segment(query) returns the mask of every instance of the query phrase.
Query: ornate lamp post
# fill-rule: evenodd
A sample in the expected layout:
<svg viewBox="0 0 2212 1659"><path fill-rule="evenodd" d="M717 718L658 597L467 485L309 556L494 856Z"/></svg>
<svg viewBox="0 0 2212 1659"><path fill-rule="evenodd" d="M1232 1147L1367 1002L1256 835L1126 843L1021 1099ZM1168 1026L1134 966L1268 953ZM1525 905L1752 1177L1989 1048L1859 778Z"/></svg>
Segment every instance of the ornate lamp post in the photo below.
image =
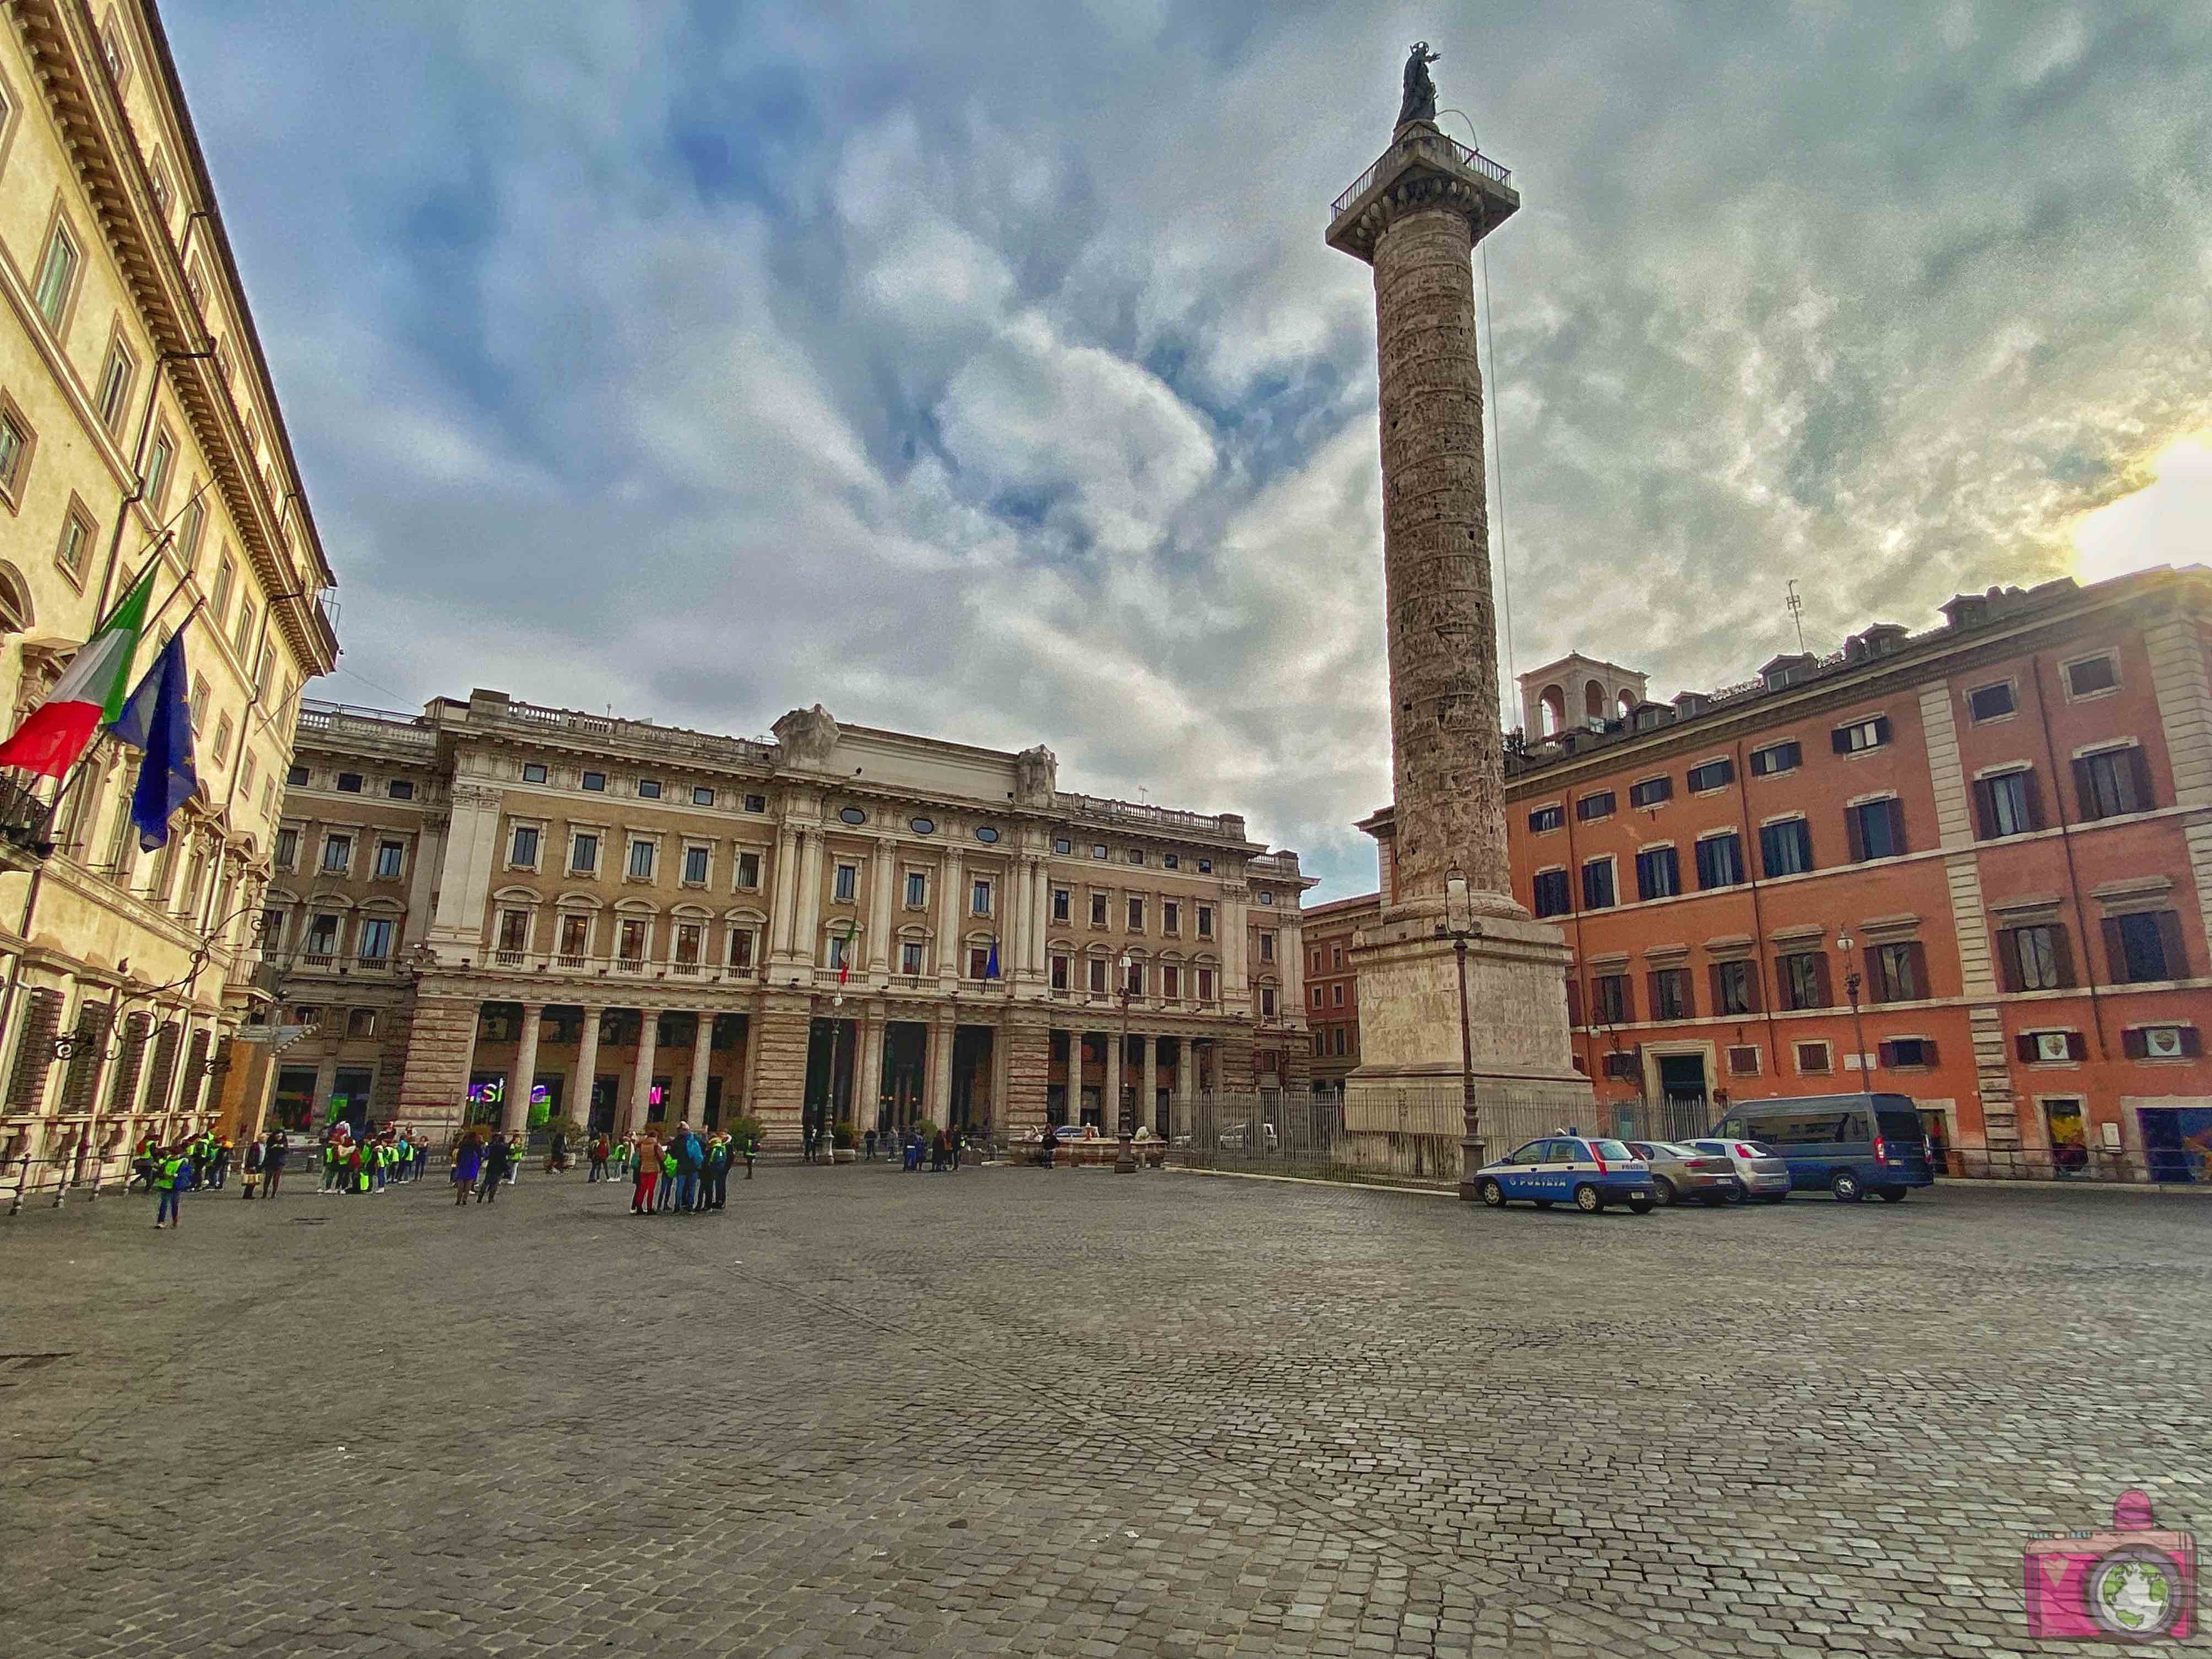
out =
<svg viewBox="0 0 2212 1659"><path fill-rule="evenodd" d="M1471 1026L1468 981L1468 942L1480 933L1480 927L1474 918L1468 883L1455 864L1446 878L1446 915L1439 929L1452 937L1455 957L1461 1033L1463 1135L1462 1145L1462 1167L1458 1195L1470 1201L1476 1196L1476 1173L1485 1162L1472 1060Z"/></svg>
<svg viewBox="0 0 2212 1659"><path fill-rule="evenodd" d="M1121 1009L1121 1027L1113 1073L1117 1103L1118 1147L1115 1168L1116 1173L1133 1173L1138 1169L1133 1149L1133 1115L1126 1085L1129 1012L1133 993L1130 952L1124 949L1118 959L1119 995Z"/></svg>
<svg viewBox="0 0 2212 1659"><path fill-rule="evenodd" d="M1861 1014L1861 995L1862 976L1851 955L1856 943L1848 934L1839 933L1835 942L1846 963L1845 988L1853 1018L1855 1050L1860 1063L1859 1067L1863 1091L1870 1091L1871 1067L1864 1042Z"/></svg>

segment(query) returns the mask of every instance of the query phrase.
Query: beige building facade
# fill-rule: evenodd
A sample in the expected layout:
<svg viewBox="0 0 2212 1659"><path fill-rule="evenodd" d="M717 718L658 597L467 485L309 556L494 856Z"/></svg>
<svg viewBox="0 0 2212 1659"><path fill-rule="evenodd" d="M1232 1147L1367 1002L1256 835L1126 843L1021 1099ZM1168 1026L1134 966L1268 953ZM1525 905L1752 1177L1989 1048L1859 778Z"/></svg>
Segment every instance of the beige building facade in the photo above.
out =
<svg viewBox="0 0 2212 1659"><path fill-rule="evenodd" d="M57 680L105 613L146 570L155 578L147 636L134 673L186 619L201 792L174 820L167 848L141 857L127 815L136 758L102 744L53 811L10 790L0 881L0 1159L43 1182L122 1150L148 1125L167 1135L195 1123L258 1066L231 1037L252 1001L252 917L265 879L301 686L334 666L337 643L321 600L332 583L204 163L155 9L123 2L96 11L79 0L13 0L0 10L0 689L11 729Z"/></svg>
<svg viewBox="0 0 2212 1659"><path fill-rule="evenodd" d="M1240 816L1176 811L1061 792L1048 750L1010 753L838 722L819 707L786 714L769 739L738 738L530 704L483 690L406 716L310 704L302 713L263 926L273 1018L314 1034L284 1051L273 1081L276 1115L305 1129L340 1114L445 1130L468 1116L516 1127L564 1118L598 1130L757 1117L773 1145L796 1145L807 1127L956 1123L1003 1139L1057 1121L1115 1127L1124 1101L1135 1122L1170 1137L1196 1094L1309 1088L1298 858L1249 840Z"/></svg>

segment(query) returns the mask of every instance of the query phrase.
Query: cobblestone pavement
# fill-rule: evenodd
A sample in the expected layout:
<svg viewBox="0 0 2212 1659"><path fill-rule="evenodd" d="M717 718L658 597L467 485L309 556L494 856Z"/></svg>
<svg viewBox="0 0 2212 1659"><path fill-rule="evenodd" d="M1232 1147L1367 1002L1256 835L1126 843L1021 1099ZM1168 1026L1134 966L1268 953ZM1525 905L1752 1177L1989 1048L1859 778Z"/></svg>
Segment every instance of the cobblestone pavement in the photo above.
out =
<svg viewBox="0 0 2212 1659"><path fill-rule="evenodd" d="M2212 1208L2189 1200L1943 1189L1897 1207L1826 1201L1648 1216L1482 1212L1437 1197L1188 1176L995 1169L918 1177L866 1167L765 1169L719 1217L631 1219L620 1190L530 1175L492 1208L454 1209L434 1183L373 1199L192 1194L181 1231L154 1236L150 1200L33 1211L0 1229L0 1644L11 1656L250 1654L1254 1655L1943 1654L2024 1651L2020 1550L2030 1534L2102 1526L2122 1488L2148 1490L2163 1524L2212 1531Z"/></svg>

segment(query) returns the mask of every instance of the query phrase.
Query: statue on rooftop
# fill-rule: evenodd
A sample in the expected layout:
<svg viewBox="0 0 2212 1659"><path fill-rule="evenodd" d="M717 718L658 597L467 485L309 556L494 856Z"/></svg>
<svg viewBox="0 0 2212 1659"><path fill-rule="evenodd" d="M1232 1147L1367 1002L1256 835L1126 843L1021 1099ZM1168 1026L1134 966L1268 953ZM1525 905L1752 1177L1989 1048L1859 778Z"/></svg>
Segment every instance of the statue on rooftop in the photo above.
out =
<svg viewBox="0 0 2212 1659"><path fill-rule="evenodd" d="M1434 121L1437 113L1436 88L1428 70L1428 64L1441 60L1440 55L1429 52L1429 43L1425 40L1413 44L1403 73L1403 95L1397 124L1401 125L1413 121Z"/></svg>

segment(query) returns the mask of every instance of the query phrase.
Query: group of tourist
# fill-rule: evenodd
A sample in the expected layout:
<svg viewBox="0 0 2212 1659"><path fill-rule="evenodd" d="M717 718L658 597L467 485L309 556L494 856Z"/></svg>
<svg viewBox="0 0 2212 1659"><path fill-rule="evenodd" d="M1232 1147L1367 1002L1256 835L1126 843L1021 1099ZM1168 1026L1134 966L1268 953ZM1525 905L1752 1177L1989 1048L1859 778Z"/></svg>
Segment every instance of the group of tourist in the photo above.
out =
<svg viewBox="0 0 2212 1659"><path fill-rule="evenodd" d="M633 1189L631 1214L718 1212L726 1206L728 1175L734 1161L743 1159L747 1180L752 1179L759 1146L753 1136L735 1137L725 1131L698 1132L681 1120L664 1144L649 1127L613 1146L603 1146L604 1137L592 1142L593 1179L609 1162L630 1175Z"/></svg>
<svg viewBox="0 0 2212 1659"><path fill-rule="evenodd" d="M225 1187L236 1155L230 1139L204 1130L165 1148L149 1131L133 1152L131 1177L125 1182L157 1194L156 1229L174 1229L180 1222L182 1194L197 1188L216 1191ZM249 1142L242 1164L242 1196L250 1200L258 1195L276 1196L289 1152L289 1138L282 1127L272 1127L263 1139Z"/></svg>
<svg viewBox="0 0 2212 1659"><path fill-rule="evenodd" d="M381 1194L390 1186L421 1178L427 1164L429 1143L421 1134L390 1125L375 1133L356 1136L350 1124L342 1118L334 1124L322 1147L323 1175L321 1194Z"/></svg>

